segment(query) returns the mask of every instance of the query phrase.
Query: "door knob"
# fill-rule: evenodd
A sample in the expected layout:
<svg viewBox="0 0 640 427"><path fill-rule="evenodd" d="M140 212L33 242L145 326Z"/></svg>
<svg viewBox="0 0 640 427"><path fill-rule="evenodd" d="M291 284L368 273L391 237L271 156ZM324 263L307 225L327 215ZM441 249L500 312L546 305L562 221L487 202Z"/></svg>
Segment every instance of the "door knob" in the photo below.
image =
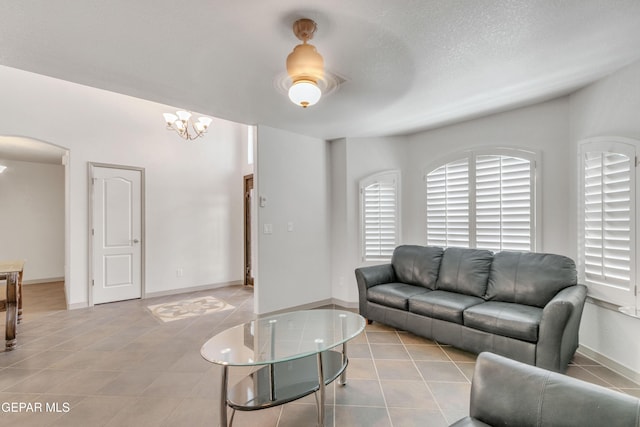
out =
<svg viewBox="0 0 640 427"><path fill-rule="evenodd" d="M134 239L133 242L135 244L139 243L139 240L138 239Z"/></svg>

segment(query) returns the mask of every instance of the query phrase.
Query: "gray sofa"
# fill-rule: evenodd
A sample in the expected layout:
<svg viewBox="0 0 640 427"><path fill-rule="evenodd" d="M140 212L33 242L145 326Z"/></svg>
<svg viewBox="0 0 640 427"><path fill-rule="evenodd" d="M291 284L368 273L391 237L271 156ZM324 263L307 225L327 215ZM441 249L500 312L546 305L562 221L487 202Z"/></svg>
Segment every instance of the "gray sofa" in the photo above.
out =
<svg viewBox="0 0 640 427"><path fill-rule="evenodd" d="M454 423L450 427L513 426L525 427L550 426L579 427L640 427L640 399L557 373L524 364L490 353L480 353L476 362L471 391L469 416Z"/></svg>
<svg viewBox="0 0 640 427"><path fill-rule="evenodd" d="M578 345L578 331L586 295L586 286L577 284L575 264L571 259L561 255L505 251L494 253L486 250L405 245L395 248L391 263L359 268L355 271L359 293L359 312L370 322L375 321L475 353L490 351L533 365L560 372L565 371Z"/></svg>

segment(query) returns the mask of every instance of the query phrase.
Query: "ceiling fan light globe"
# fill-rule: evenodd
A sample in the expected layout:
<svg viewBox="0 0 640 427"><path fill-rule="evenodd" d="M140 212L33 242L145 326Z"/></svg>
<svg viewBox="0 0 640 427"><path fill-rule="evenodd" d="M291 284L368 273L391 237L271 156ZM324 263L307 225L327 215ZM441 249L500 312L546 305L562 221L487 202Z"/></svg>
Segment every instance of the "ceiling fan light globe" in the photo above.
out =
<svg viewBox="0 0 640 427"><path fill-rule="evenodd" d="M315 104L320 100L322 94L320 89L315 82L307 80L302 80L293 83L288 92L289 99L295 104L306 108Z"/></svg>

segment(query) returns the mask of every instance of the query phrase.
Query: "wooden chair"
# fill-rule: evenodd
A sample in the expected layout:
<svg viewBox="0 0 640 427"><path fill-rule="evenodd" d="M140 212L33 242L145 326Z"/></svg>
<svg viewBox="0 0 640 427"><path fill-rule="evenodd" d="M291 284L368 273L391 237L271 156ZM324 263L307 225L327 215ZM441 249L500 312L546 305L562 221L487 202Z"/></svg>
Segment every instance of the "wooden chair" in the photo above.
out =
<svg viewBox="0 0 640 427"><path fill-rule="evenodd" d="M6 299L0 301L0 311L6 311L6 350L12 350L16 344L16 334L17 324L22 322L22 281L24 265L24 261L10 261L6 262L0 262L0 280L5 280L6 284Z"/></svg>

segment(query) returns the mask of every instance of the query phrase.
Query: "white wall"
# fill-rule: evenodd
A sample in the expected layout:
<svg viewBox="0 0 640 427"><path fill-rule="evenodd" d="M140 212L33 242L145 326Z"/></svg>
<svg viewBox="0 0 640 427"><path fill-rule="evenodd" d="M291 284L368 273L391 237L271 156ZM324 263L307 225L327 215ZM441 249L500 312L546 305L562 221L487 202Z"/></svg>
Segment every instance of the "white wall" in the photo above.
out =
<svg viewBox="0 0 640 427"><path fill-rule="evenodd" d="M582 139L599 136L620 136L640 140L640 62L637 62L577 92L570 97L570 132L572 147L572 174L568 177L571 181L572 187L571 193L576 197L571 197L572 210L575 214L571 215L570 229L572 233L573 255L577 254L577 212L578 142ZM634 373L636 378L640 378L640 319L633 318L588 302L586 307L581 328L580 345Z"/></svg>
<svg viewBox="0 0 640 427"><path fill-rule="evenodd" d="M541 200L541 240L536 251L570 255L574 254L573 245L568 239L569 201L566 196L569 191L568 168L571 158L567 123L569 118L568 97L550 101L413 135L409 137L408 157L409 161L408 173L403 177L405 218L404 229L405 243L426 244L426 191L424 181L426 167L444 157L466 149L498 146L538 151L542 165L538 169Z"/></svg>
<svg viewBox="0 0 640 427"><path fill-rule="evenodd" d="M258 268L256 290L256 308L258 313L266 313L331 299L329 247L330 243L329 208L329 147L325 141L263 126L258 126L257 137L257 197L266 197L266 206L257 208L258 222ZM264 224L271 224L274 231L270 234L264 234ZM294 229L289 231L289 222Z"/></svg>
<svg viewBox="0 0 640 427"><path fill-rule="evenodd" d="M406 137L381 137L379 138L348 138L330 142L332 181L332 296L338 301L354 305L358 300L357 285L354 272L355 268L366 264L361 260L360 238L359 181L368 176L386 170L401 170L401 215L403 215L404 183L407 161Z"/></svg>
<svg viewBox="0 0 640 427"><path fill-rule="evenodd" d="M384 170L401 169L401 202L402 230L401 243L426 245L426 191L423 176L427 166L442 158L466 149L499 146L525 149L538 152L541 162L539 182L542 214L539 251L572 255L573 246L568 239L569 201L566 195L569 190L566 165L571 161L568 129L568 97L531 106L404 137L370 138L348 138L331 142L332 198L332 297L353 306L358 300L354 269L362 265L359 249L360 234L358 183L364 177Z"/></svg>
<svg viewBox="0 0 640 427"><path fill-rule="evenodd" d="M0 176L0 200L2 204L0 211L0 234L2 242L0 246L0 259L26 259L23 281L28 282L58 280L64 276L64 252L65 248L64 233L64 202L65 198L64 185L64 167L60 165L28 162L0 159L0 164L8 167Z"/></svg>
<svg viewBox="0 0 640 427"><path fill-rule="evenodd" d="M241 280L243 267L242 194L243 145L246 141L246 126L214 118L209 134L194 142L187 142L165 129L161 114L176 108L5 67L0 67L0 135L25 136L52 143L70 150L69 179L69 251L66 268L68 302L73 308L88 304L88 235L87 162L97 162L142 167L146 173L146 294L153 294ZM177 268L183 268L184 277L176 277Z"/></svg>

